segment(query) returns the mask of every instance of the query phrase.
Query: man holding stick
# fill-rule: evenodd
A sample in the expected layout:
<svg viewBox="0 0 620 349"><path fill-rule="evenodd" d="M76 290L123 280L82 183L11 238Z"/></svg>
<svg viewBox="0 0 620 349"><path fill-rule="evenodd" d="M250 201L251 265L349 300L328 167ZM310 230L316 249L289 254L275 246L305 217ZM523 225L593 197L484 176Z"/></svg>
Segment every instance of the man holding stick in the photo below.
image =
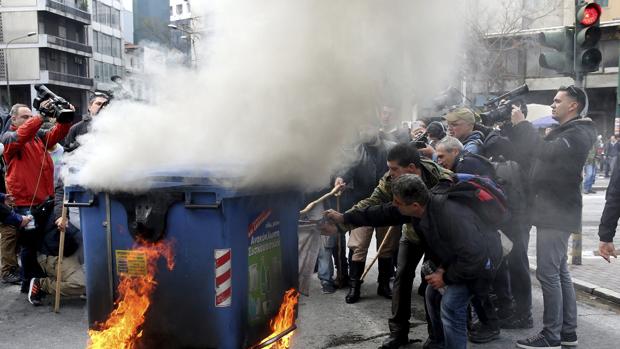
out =
<svg viewBox="0 0 620 349"><path fill-rule="evenodd" d="M416 267L424 253L419 237L410 224L406 224L399 243L398 256L398 263L394 286L392 301L392 316L389 320L390 336L384 342L381 348L397 348L408 343L409 323L411 312L411 296ZM449 180L451 172L440 167L429 159L421 159L418 151L413 144L397 144L388 152L387 161L389 170L380 181L371 196L357 203L349 212L364 209L368 207L392 202L393 198L391 186L393 181L405 174L414 174L420 176L427 187L431 188L437 184L443 179ZM325 214L328 219L341 224L343 215L330 209ZM432 330L429 324L429 335L432 339Z"/></svg>

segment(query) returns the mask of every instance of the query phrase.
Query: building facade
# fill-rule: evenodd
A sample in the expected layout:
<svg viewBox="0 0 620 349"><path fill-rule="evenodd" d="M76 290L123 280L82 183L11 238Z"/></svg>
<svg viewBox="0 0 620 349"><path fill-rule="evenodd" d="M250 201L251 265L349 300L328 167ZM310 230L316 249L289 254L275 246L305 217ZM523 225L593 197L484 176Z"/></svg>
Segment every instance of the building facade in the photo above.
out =
<svg viewBox="0 0 620 349"><path fill-rule="evenodd" d="M550 104L558 87L571 85L575 82L572 77L562 75L552 70L541 68L539 62L540 54L552 50L542 46L537 39L541 32L562 30L563 26L573 26L575 18L574 0L546 0L556 6L545 10L544 14L533 20L525 15L529 12L524 11L517 28L496 32L491 31L486 34L486 54L491 62L498 62L491 71L480 74L480 69L471 71L463 77L467 84L467 95L473 100L483 102L489 95L496 95L507 91L524 83L528 84L530 91L524 98L529 103ZM599 134L608 135L614 132L614 125L616 114L620 44L620 0L596 0L602 6L601 28L602 36L599 46L603 58L598 71L587 74L583 83L589 96L589 116L595 121ZM533 4L539 4L543 0L522 0L523 8ZM500 8L497 17L502 17Z"/></svg>
<svg viewBox="0 0 620 349"><path fill-rule="evenodd" d="M73 103L79 112L84 112L87 98L87 92L93 88L94 83L90 73L89 61L93 54L93 50L90 44L88 27L92 21L89 2L85 0L2 0L0 8L0 46L2 50L0 54L0 103L6 111L9 107L7 88L7 79L10 84L11 104L20 103L31 104L36 95L35 84L44 84L53 91ZM31 36L13 41L13 39L27 35L29 33L36 33ZM7 48L9 41L13 42Z"/></svg>
<svg viewBox="0 0 620 349"><path fill-rule="evenodd" d="M122 7L120 1L116 0L92 0L92 23L90 29L90 39L93 49L93 58L91 64L91 70L93 74L95 90L101 90L106 91L115 89L116 85L112 80L112 76L124 76L123 61L124 47L122 26Z"/></svg>

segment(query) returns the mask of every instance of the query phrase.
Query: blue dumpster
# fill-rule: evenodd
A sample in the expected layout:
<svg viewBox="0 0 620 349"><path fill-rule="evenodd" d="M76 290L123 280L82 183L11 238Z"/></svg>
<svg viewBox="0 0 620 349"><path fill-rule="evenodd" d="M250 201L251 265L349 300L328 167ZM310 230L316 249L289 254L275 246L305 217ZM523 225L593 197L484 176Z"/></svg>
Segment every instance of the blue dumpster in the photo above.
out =
<svg viewBox="0 0 620 349"><path fill-rule="evenodd" d="M147 313L139 346L145 348L247 348L257 343L269 334L269 320L277 313L285 291L298 286L297 221L302 198L294 190L238 189L230 181L179 174L158 175L148 179L153 181L152 189L140 194L93 192L77 187L67 187L68 205L80 207L81 225L83 232L89 323L91 328L105 321L112 309L121 272L128 273L127 251L131 250L138 236L154 242L161 239L174 241L176 267L170 271L165 267L165 261L160 260L156 277L158 284L151 298L152 304Z"/></svg>

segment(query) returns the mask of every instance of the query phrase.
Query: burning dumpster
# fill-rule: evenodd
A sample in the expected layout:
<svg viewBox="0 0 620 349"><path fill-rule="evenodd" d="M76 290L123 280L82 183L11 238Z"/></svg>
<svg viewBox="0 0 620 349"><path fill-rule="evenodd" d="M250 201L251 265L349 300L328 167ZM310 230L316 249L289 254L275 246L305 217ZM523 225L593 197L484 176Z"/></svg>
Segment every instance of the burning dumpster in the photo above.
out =
<svg viewBox="0 0 620 349"><path fill-rule="evenodd" d="M143 315L144 321L133 335L136 342L126 348L250 348L271 334L270 320L277 314L286 291L297 286L297 226L300 198L294 191L280 191L241 189L208 177L193 177L175 174L152 177L153 185L147 192L136 194L100 192L96 193L76 187L67 187L68 205L79 207L84 240L89 328L98 331L111 314L119 295L119 290L136 288L135 284L125 286L124 279L154 279L147 295L148 309ZM163 243L174 254L172 266L170 252L163 258L151 258L145 249ZM121 318L129 315L126 310L116 311Z"/></svg>

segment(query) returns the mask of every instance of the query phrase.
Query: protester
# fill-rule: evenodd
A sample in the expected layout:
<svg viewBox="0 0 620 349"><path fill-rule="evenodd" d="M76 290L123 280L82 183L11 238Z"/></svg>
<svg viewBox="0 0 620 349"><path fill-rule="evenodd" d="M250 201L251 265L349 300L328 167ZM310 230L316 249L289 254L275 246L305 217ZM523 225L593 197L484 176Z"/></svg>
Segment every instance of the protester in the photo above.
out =
<svg viewBox="0 0 620 349"><path fill-rule="evenodd" d="M356 160L351 167L341 176L336 178L335 186L344 185L348 186L343 197L347 200L344 206L347 210L354 204L370 195L378 182L388 170L387 163L387 155L389 150L395 143L383 140L376 128L365 126L360 131L361 143L355 148ZM350 232L348 244L351 255L349 269L350 289L344 300L350 304L359 302L361 291L361 276L364 270L367 253L371 242L374 229L370 227L358 227ZM387 298L392 298L392 291L390 287L390 280L394 273L392 258L398 244L399 234L392 234L380 256L378 264L379 270L377 294ZM377 247L381 244L387 232L387 228L376 229L376 237Z"/></svg>
<svg viewBox="0 0 620 349"><path fill-rule="evenodd" d="M403 229L403 233L399 243L397 257L398 261L392 300L392 316L389 321L390 336L382 343L382 348L395 348L408 343L408 335L410 326L409 321L411 314L411 296L416 267L424 252L418 235L410 224L406 224ZM391 187L392 181L405 174L414 174L419 175L428 187L433 187L443 180L449 180L451 173L442 169L430 160L422 159L414 145L408 144L397 144L388 152L387 161L389 171L382 178L370 197L359 202L349 211L392 202L393 198ZM429 336L433 336L432 329L429 325Z"/></svg>
<svg viewBox="0 0 620 349"><path fill-rule="evenodd" d="M348 211L343 215L331 211L326 213L327 217L334 222L359 226L363 225L382 226L411 222L425 245L425 250L431 261L438 267L432 274L425 276L428 283L426 294L432 326L439 329L443 328L443 343L437 343L440 347L451 348L467 348L466 328L467 316L467 306L472 295L488 288L495 267L501 259L501 244L498 232L489 228L471 208L464 204L453 200L440 200L429 191L421 178L413 174L405 174L392 181L393 203ZM439 310L435 308L436 304L428 300L443 292Z"/></svg>
<svg viewBox="0 0 620 349"><path fill-rule="evenodd" d="M588 153L594 144L596 137L594 123L589 119L581 116L588 100L584 90L573 86L559 88L551 104L553 118L560 124L543 138L539 138L534 128L517 107L513 107L511 120L514 127L511 138L530 145L535 149L530 181L533 195L532 212L532 222L537 228L537 268L536 275L541 285L544 303L543 328L541 332L529 338L517 342L518 347L527 349L540 348L558 348L562 345L572 346L577 345L577 309L574 289L567 263L567 245L571 233L580 230L582 213L581 175Z"/></svg>

